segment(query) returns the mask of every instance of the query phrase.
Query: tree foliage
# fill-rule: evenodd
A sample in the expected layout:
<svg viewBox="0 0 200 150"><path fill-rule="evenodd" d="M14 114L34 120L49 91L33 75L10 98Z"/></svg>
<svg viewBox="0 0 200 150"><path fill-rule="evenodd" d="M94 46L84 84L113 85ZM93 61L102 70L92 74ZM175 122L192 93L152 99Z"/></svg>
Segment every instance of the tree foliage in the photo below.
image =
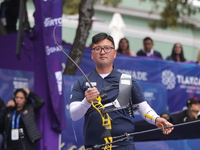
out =
<svg viewBox="0 0 200 150"><path fill-rule="evenodd" d="M149 22L149 26L154 30L157 28L167 29L168 27L174 29L178 29L179 26L189 28L193 28L195 25L190 22L187 21L187 17L191 17L200 12L200 8L198 7L194 7L193 2L194 0L154 0L139 0L143 2L149 1L153 3L154 5L153 9L152 9L151 13L155 11L153 10L159 11L157 10L161 8L160 15L161 19L159 20L153 20ZM195 0L196 1L200 1L200 0ZM164 7L163 5L164 3Z"/></svg>
<svg viewBox="0 0 200 150"><path fill-rule="evenodd" d="M63 13L67 15L79 14L77 13L79 13L78 11L80 2L82 1L80 0L63 0ZM117 7L118 5L122 0L92 0L93 2L97 4L98 3L103 4L101 5L108 6Z"/></svg>

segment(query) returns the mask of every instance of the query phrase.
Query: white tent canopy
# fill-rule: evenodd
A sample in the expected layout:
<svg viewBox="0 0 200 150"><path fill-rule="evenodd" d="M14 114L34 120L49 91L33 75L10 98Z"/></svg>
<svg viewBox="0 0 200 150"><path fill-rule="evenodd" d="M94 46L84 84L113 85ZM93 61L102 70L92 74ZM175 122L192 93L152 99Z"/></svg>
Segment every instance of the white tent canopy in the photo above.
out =
<svg viewBox="0 0 200 150"><path fill-rule="evenodd" d="M120 40L120 39L124 37L123 29L126 27L124 22L120 13L116 12L117 13L114 13L111 21L109 25L109 29L111 30L110 34L114 39L115 45L115 49L119 48L118 47L118 44Z"/></svg>

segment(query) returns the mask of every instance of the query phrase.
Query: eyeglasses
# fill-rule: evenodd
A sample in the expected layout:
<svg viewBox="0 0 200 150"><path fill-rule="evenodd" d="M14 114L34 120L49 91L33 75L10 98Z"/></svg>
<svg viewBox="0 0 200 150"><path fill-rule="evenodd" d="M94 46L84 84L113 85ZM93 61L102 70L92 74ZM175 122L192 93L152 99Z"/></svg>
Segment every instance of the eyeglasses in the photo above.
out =
<svg viewBox="0 0 200 150"><path fill-rule="evenodd" d="M102 47L98 46L91 49L95 51L94 52L98 54L102 52L103 49L105 53L110 53L113 48L114 50L114 47L106 46Z"/></svg>

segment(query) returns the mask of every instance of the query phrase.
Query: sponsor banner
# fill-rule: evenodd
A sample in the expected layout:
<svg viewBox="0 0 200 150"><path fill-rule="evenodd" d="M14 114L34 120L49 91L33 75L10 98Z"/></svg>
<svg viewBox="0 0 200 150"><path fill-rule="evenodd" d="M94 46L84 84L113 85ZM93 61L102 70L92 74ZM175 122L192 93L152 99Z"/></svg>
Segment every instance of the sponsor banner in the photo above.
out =
<svg viewBox="0 0 200 150"><path fill-rule="evenodd" d="M53 110L56 116L56 120L53 122L52 127L57 130L60 130L65 127L64 119L63 121L64 115L64 111L63 104L64 104L62 92L62 85L63 87L62 80L62 75L61 56L62 52L61 51L57 46L54 41L54 34L53 36L54 27L56 27L56 30L55 35L56 39L59 44L61 43L61 36L62 16L62 1L60 0L42 0L41 3L42 12L43 30L44 45L46 54L46 61L48 74L48 78L51 97Z"/></svg>
<svg viewBox="0 0 200 150"><path fill-rule="evenodd" d="M4 69L0 69L0 97L4 100L5 104L10 100L12 99L14 91L19 88L27 88L33 91L34 89L33 84L34 86L34 73L32 72L24 71L14 70Z"/></svg>

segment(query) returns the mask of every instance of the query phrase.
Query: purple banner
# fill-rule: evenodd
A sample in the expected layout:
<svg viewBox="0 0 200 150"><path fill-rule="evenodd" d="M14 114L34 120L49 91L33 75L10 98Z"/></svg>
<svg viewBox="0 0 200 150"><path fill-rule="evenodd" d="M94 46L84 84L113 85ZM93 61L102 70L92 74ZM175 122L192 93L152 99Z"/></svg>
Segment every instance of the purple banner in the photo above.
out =
<svg viewBox="0 0 200 150"><path fill-rule="evenodd" d="M43 23L43 31L44 45L46 53L46 60L48 76L49 85L53 109L57 119L53 122L52 123L52 128L59 131L65 127L65 121L63 120L64 116L64 104L62 92L62 75L61 56L62 52L60 50L55 44L53 36L53 30L56 25L56 29L55 36L59 44L60 42L61 44L61 35L62 15L62 1L60 0L42 0L41 3L42 12L41 12Z"/></svg>

